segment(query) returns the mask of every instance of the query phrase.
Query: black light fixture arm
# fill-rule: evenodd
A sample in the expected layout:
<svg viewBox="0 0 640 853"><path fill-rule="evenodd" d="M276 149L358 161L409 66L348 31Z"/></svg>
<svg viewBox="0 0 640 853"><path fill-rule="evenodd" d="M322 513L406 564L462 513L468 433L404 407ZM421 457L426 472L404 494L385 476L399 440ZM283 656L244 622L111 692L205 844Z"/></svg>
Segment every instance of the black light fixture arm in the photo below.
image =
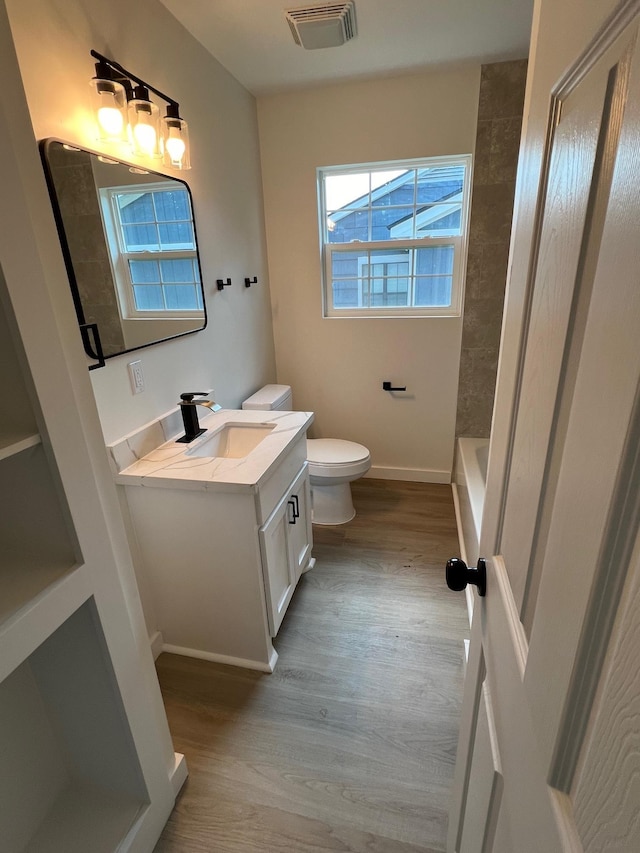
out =
<svg viewBox="0 0 640 853"><path fill-rule="evenodd" d="M118 63L104 56L95 50L90 51L92 57L105 64L110 68L118 72L121 76L116 82L122 82L128 94L132 91L131 80L151 91L167 103L171 109L167 111L172 117L179 118L179 103L165 94L142 79L133 74Z"/></svg>

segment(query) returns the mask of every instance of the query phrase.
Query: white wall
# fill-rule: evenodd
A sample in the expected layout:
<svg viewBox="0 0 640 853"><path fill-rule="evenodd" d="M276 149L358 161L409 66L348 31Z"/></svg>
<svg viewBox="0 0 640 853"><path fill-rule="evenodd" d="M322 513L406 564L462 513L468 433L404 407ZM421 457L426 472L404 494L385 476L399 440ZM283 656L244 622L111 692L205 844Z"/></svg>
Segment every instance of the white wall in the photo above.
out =
<svg viewBox="0 0 640 853"><path fill-rule="evenodd" d="M36 138L53 136L130 160L129 152L96 142L89 104L89 79L94 73L91 48L113 59L181 103L182 114L189 121L193 169L183 174L192 189L209 319L206 331L108 360L106 368L90 373L105 440L110 442L173 408L181 391L214 389L219 403L232 408L264 382L275 380L274 358L265 249L255 101L156 0L6 0ZM132 359L141 359L146 382L146 392L132 396L126 366ZM215 278L233 279L233 287L217 292ZM244 288L244 276L258 275L259 285Z"/></svg>
<svg viewBox="0 0 640 853"><path fill-rule="evenodd" d="M383 79L327 86L257 99L278 382L293 385L295 408L315 411L314 437L341 437L366 444L372 453L372 475L448 482L452 463L461 334L461 318L379 319L322 319L316 192L316 167L473 152L481 66L475 65ZM408 387L408 394L398 399L381 390L383 379Z"/></svg>

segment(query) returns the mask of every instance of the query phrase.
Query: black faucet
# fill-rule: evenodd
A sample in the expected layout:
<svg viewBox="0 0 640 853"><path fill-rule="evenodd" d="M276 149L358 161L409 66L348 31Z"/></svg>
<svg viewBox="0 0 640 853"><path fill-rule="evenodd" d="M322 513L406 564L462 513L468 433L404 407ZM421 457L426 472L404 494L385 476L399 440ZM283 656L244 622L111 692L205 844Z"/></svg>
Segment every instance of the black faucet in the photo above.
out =
<svg viewBox="0 0 640 853"><path fill-rule="evenodd" d="M180 394L180 401L178 404L180 407L185 431L185 435L176 440L182 443L189 443L197 437L207 430L200 427L196 406L201 405L212 409L217 412L221 407L213 401L205 399L194 400L194 397L204 397L207 392L189 392Z"/></svg>

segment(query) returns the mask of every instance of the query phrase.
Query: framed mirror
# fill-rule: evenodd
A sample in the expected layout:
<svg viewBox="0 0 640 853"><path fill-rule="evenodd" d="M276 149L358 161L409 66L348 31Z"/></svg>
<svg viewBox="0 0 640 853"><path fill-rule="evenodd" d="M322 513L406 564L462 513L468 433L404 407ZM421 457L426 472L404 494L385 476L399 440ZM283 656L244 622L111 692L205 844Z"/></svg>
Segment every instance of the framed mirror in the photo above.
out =
<svg viewBox="0 0 640 853"><path fill-rule="evenodd" d="M206 311L191 194L188 186L184 181L145 169L54 139L41 142L42 159L86 353L102 366L105 359L162 341L202 330L206 324Z"/></svg>

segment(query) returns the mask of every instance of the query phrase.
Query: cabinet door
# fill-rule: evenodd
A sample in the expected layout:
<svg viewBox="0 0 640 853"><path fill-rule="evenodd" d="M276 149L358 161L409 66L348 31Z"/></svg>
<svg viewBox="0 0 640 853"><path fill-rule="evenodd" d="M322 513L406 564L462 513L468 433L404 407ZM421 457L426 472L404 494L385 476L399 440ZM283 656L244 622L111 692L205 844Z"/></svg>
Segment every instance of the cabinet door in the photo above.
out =
<svg viewBox="0 0 640 853"><path fill-rule="evenodd" d="M311 497L308 470L308 466L306 463L292 484L289 493L288 501L291 507L292 515L289 520L288 541L289 539L290 558L294 569L296 581L307 568L311 557L312 542Z"/></svg>
<svg viewBox="0 0 640 853"><path fill-rule="evenodd" d="M259 530L270 633L272 637L276 635L294 591L298 577L290 554L289 529L293 526L293 505L287 492L263 527Z"/></svg>

